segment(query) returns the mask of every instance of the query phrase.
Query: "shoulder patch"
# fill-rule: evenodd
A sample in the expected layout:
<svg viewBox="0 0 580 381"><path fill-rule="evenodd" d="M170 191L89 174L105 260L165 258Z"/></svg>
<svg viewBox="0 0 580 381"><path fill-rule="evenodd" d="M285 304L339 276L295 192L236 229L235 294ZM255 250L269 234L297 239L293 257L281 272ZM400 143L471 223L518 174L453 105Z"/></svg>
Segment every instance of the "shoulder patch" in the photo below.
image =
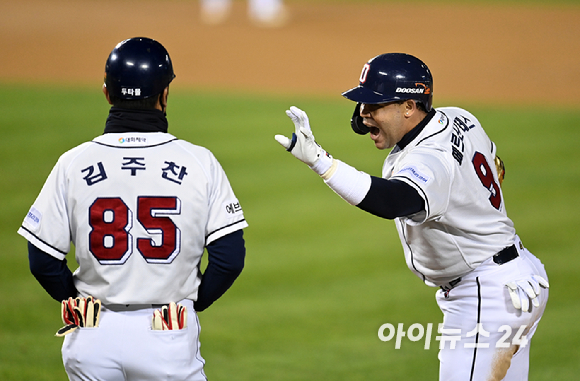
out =
<svg viewBox="0 0 580 381"><path fill-rule="evenodd" d="M34 230L38 229L39 226L42 218L42 215L40 211L33 207L31 207L25 218L25 222L29 224Z"/></svg>
<svg viewBox="0 0 580 381"><path fill-rule="evenodd" d="M430 179L430 177L426 175L425 175L416 168L413 166L406 166L397 173L397 175L410 175L410 177L420 181L424 183L428 183Z"/></svg>
<svg viewBox="0 0 580 381"><path fill-rule="evenodd" d="M223 203L222 208L227 217L232 217L242 213L242 208L238 200L236 199L232 199L234 200L230 200Z"/></svg>

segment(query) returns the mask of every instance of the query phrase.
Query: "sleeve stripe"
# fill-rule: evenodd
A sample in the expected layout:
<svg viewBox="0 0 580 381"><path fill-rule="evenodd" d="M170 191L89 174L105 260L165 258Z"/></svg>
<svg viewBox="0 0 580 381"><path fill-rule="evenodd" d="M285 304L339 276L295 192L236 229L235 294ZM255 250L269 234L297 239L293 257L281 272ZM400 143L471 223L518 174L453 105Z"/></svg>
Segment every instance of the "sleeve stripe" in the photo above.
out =
<svg viewBox="0 0 580 381"><path fill-rule="evenodd" d="M20 226L22 227L20 228L24 230L40 242L49 247L55 251L61 253L62 255L66 255L68 253L57 248L49 244L48 243L37 236L24 226Z"/></svg>
<svg viewBox="0 0 580 381"><path fill-rule="evenodd" d="M228 225L226 225L218 229L213 231L206 236L206 242L208 241L209 237L225 229L229 228L238 224L243 224L242 228L248 226L246 221L245 218L241 220L240 220Z"/></svg>

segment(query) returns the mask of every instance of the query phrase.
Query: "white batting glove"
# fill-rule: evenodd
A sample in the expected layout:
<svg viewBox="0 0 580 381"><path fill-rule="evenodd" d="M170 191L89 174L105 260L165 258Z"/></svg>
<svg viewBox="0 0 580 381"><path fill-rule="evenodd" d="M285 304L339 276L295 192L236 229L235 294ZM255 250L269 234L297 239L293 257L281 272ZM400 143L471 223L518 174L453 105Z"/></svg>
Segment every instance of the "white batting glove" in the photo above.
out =
<svg viewBox="0 0 580 381"><path fill-rule="evenodd" d="M295 106L291 106L286 112L287 116L292 120L295 126L295 133L293 133L291 139L283 135L275 135L275 139L288 151L292 153L295 157L305 163L319 175L323 174L332 166L332 156L325 151L315 140L310 126L308 117L306 113Z"/></svg>
<svg viewBox="0 0 580 381"><path fill-rule="evenodd" d="M179 330L187 327L187 309L185 306L172 302L168 305L165 305L160 309L154 311L152 319L152 330Z"/></svg>
<svg viewBox="0 0 580 381"><path fill-rule="evenodd" d="M531 312L530 304L529 301L531 300L533 306L538 308L540 304L537 298L540 294L541 288L549 289L549 282L539 275L532 275L530 278L508 282L506 284L513 304L516 309L520 309L524 312Z"/></svg>
<svg viewBox="0 0 580 381"><path fill-rule="evenodd" d="M79 327L85 327L87 328L98 327L100 319L101 300L89 296L86 298L82 297L70 298L61 302L61 316L65 326L57 331L56 336L64 336L74 331Z"/></svg>

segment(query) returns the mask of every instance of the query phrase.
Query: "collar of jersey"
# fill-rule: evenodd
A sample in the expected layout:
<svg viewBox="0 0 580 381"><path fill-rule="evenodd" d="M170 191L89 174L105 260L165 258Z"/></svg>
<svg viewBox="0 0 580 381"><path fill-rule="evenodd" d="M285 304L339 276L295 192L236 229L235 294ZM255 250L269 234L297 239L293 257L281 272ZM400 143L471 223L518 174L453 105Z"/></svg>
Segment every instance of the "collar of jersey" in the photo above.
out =
<svg viewBox="0 0 580 381"><path fill-rule="evenodd" d="M109 133L96 137L93 142L104 145L116 147L129 148L135 148L155 146L169 142L177 139L176 137L168 133L157 132L159 133Z"/></svg>

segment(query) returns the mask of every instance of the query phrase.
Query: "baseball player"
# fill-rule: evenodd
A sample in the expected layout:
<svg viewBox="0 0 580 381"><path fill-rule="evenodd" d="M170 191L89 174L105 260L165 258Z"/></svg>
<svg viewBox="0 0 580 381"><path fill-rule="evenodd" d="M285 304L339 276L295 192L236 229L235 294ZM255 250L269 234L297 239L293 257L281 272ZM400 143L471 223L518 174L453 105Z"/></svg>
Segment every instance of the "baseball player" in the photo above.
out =
<svg viewBox="0 0 580 381"><path fill-rule="evenodd" d="M275 137L279 143L323 178L326 184L347 202L377 216L395 220L409 269L429 286L438 287L436 298L444 317L440 333L440 380L526 380L528 375L530 342L544 311L548 297L547 275L541 262L525 248L507 214L500 184L504 174L503 165L496 155L496 147L486 134L476 117L465 110L456 107L432 108L433 80L428 67L416 57L407 54L391 53L374 57L364 65L358 86L344 92L343 96L357 103L350 125L357 134L369 134L378 149L392 149L384 162L381 179L362 172L331 156L315 142L306 113L293 106L286 112L295 125L295 132L290 139L280 134Z"/></svg>
<svg viewBox="0 0 580 381"><path fill-rule="evenodd" d="M63 328L56 334L64 336L62 352L65 369L71 380L205 380L199 341L199 323L196 312L205 310L230 287L242 270L245 256L245 247L242 230L247 226L242 209L220 164L209 150L169 135L166 114L169 86L175 76L169 54L160 43L148 38L131 38L120 43L112 50L106 62L103 92L111 107L103 134L64 153L54 167L18 232L27 239L31 271L48 293L62 304ZM65 263L71 241L74 245L78 269L72 274ZM208 254L208 265L202 276L199 263L205 248Z"/></svg>
<svg viewBox="0 0 580 381"><path fill-rule="evenodd" d="M247 14L251 22L256 26L272 28L281 27L287 24L289 18L289 14L283 0L247 0ZM201 10L201 20L207 24L214 25L220 24L226 21L230 14L232 6L232 0L200 0Z"/></svg>

